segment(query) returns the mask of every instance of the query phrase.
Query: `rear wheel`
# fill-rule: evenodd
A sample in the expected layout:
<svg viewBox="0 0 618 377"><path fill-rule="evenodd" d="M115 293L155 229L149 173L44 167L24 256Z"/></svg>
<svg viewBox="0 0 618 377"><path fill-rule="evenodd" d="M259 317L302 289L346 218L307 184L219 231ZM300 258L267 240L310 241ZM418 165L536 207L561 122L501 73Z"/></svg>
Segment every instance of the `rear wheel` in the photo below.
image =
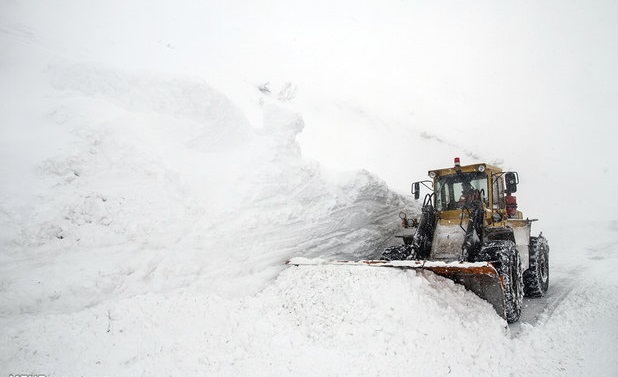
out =
<svg viewBox="0 0 618 377"><path fill-rule="evenodd" d="M543 297L548 289L549 281L549 246L546 239L542 236L537 237L531 237L529 247L530 252L529 263L529 267L524 273L524 292L527 297Z"/></svg>
<svg viewBox="0 0 618 377"><path fill-rule="evenodd" d="M504 294L504 316L508 323L512 323L518 321L520 317L523 297L523 281L520 256L514 242L509 240L492 241L485 245L480 252L480 256L489 261L493 261L502 283Z"/></svg>

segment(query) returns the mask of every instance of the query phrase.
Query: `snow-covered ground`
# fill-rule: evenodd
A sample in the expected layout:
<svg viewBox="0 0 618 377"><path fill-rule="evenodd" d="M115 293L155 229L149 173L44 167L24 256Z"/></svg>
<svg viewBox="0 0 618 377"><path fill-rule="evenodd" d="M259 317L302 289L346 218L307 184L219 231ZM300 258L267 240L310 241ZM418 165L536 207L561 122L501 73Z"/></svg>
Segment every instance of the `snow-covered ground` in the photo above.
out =
<svg viewBox="0 0 618 377"><path fill-rule="evenodd" d="M217 4L187 0L168 2L1 1L0 5L0 338L0 373L78 376L114 376L198 374L228 376L579 375L612 376L618 374L618 280L616 276L618 229L614 140L618 100L615 45L618 9L612 2L558 2L468 6L461 3L233 1ZM551 245L550 290L545 298L526 300L521 322L509 326L482 300L454 283L427 272L350 266L286 267L285 261L294 256L355 259L376 257L399 230L398 211L419 212L419 206L407 193L411 181L423 179L428 169L450 165L456 154L466 163L489 161L520 172L518 200L525 215L541 219L534 231L543 231Z"/></svg>

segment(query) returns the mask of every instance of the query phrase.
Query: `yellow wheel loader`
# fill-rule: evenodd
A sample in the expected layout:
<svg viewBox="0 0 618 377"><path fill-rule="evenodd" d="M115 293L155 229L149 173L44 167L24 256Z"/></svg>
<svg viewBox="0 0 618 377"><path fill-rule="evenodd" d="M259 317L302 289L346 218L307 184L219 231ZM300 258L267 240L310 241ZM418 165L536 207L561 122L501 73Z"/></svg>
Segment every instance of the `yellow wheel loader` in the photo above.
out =
<svg viewBox="0 0 618 377"><path fill-rule="evenodd" d="M380 260L346 261L327 262L295 258L287 263L294 265L321 264L342 264L429 270L463 285L493 305L497 313L511 323L519 320L521 312L523 295L534 297L543 296L548 289L549 277L549 246L542 234L531 236L531 225L536 219L524 219L522 213L517 208L516 193L519 180L517 172L505 172L500 168L484 163L462 166L458 157L452 167L429 171L430 180L412 183L412 192L418 201L423 184L429 191L424 198L420 219L409 219L407 213L400 213L403 227L409 230L401 236L403 244L385 249Z"/></svg>

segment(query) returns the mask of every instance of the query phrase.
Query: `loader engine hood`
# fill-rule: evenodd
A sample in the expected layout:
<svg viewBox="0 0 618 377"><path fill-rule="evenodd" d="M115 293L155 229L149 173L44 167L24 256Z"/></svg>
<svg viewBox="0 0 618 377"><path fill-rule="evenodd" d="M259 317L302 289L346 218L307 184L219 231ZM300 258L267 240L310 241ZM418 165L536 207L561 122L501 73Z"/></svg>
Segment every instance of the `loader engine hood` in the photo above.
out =
<svg viewBox="0 0 618 377"><path fill-rule="evenodd" d="M439 220L436 226L434 236L434 240L429 260L458 260L461 254L465 236L465 231L460 227L459 220ZM464 219L461 223L465 230L467 226L468 220Z"/></svg>

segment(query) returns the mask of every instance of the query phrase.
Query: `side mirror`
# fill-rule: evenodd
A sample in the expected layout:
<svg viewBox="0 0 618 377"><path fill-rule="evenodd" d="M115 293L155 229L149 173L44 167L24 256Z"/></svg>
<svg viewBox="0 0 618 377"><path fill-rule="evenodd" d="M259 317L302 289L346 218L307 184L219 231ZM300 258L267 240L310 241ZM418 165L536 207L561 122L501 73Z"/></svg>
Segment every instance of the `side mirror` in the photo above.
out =
<svg viewBox="0 0 618 377"><path fill-rule="evenodd" d="M416 182L413 184L412 193L413 194L415 199L418 200L420 197L420 182Z"/></svg>
<svg viewBox="0 0 618 377"><path fill-rule="evenodd" d="M507 193L515 193L517 190L517 185L519 182L518 173L516 172L506 172L505 177L506 189Z"/></svg>

